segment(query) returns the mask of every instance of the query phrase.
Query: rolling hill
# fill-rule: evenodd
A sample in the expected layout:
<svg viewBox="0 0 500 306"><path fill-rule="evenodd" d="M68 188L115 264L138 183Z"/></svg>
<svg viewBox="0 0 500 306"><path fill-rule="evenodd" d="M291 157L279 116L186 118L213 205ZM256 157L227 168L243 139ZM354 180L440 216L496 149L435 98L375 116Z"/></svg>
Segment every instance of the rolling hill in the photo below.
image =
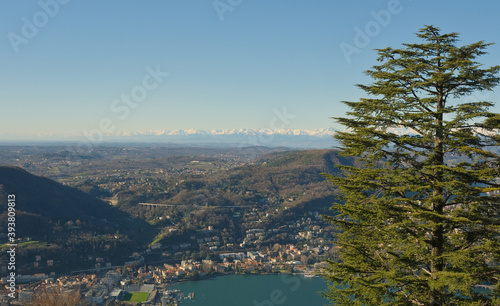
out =
<svg viewBox="0 0 500 306"><path fill-rule="evenodd" d="M159 231L168 237L168 228L174 226L182 232L194 232L211 225L217 230L227 230L235 240L241 239L240 234L255 224L270 228L280 226L308 212L327 213L334 200L335 188L324 177L322 173L338 173L337 164L352 164L352 160L339 157L336 150L308 150L306 151L290 151L270 153L255 160L253 164L233 168L204 175L189 175L172 178L168 180L134 187L117 193L118 207L132 215L138 216L155 225ZM158 206L146 206L138 204L143 202L162 205ZM234 215L247 216L240 220L234 218Z"/></svg>
<svg viewBox="0 0 500 306"><path fill-rule="evenodd" d="M88 266L93 263L82 264L82 260L89 257L85 255L101 256L110 260L120 260L126 249L128 254L139 246L140 233L148 234L149 224L137 219L132 219L125 213L77 189L65 186L52 180L42 177L33 175L23 169L16 167L0 166L0 225L1 229L7 229L7 203L8 195L13 194L16 200L16 219L15 224L16 242L20 245L18 263L26 270L30 270L30 263L36 255L42 254L46 258L54 259L62 267L69 265L76 267ZM2 243L7 242L6 230L0 236Z"/></svg>

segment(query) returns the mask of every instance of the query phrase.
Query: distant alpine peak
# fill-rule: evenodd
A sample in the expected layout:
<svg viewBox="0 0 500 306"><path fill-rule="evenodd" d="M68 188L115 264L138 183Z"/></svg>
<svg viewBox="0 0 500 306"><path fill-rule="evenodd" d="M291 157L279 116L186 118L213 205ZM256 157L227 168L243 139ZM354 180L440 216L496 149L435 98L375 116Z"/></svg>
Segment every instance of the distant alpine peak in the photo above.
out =
<svg viewBox="0 0 500 306"><path fill-rule="evenodd" d="M212 130L196 129L191 128L189 129L182 129L168 130L164 129L135 132L129 132L125 131L117 133L117 136L131 136L150 135L163 136L161 135L170 136L183 136L210 135L217 136L232 135L236 136L241 135L257 135L261 134L268 135L305 136L317 136L315 137L330 136L335 133L335 128L325 128L308 130L294 129L272 129L268 128L258 129L248 129L244 128L238 129L210 129Z"/></svg>

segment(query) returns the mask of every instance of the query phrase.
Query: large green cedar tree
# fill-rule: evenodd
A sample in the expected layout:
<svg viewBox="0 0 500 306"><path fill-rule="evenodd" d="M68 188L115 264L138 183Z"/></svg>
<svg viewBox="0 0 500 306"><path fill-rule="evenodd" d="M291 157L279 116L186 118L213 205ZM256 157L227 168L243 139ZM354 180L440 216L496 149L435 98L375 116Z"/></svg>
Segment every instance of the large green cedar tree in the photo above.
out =
<svg viewBox="0 0 500 306"><path fill-rule="evenodd" d="M416 33L423 43L406 44L400 49L377 49L380 63L366 72L374 81L369 85L357 85L372 98L364 98L357 102L343 102L350 108L345 117L333 118L347 128L334 136L340 143L341 155L357 157L355 166L340 166L344 175L327 177L339 190L338 200L332 208L337 214L327 218L338 227L335 243L339 246L339 261L329 261L325 274L331 284L324 295L337 305L488 305L498 303L499 289L500 220L499 215L500 165L498 152L500 116L489 111L494 104L474 99L474 92L491 91L500 81L497 76L500 66L484 68L476 60L490 44L480 42L457 47L458 33L441 34L438 27L427 26ZM479 285L490 285L491 290L482 290Z"/></svg>

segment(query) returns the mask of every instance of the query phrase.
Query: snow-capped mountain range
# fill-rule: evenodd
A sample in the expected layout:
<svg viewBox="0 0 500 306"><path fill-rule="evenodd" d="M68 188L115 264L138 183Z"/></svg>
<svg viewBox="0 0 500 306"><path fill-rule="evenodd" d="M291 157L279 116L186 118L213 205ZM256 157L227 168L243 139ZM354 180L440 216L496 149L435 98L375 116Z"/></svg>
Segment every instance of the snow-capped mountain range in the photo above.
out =
<svg viewBox="0 0 500 306"><path fill-rule="evenodd" d="M213 130L190 129L164 130L155 130L136 132L131 132L123 131L104 136L110 141L130 141L153 142L169 142L183 144L208 144L225 145L248 146L265 146L274 147L281 146L297 148L331 148L334 143L333 136L336 131L332 128L327 129L302 130L298 129L235 129Z"/></svg>
<svg viewBox="0 0 500 306"><path fill-rule="evenodd" d="M339 144L333 137L336 132L335 128L307 129L272 129L268 128L256 129L250 129L246 128L238 129L192 129L187 129L165 130L167 129L140 131L115 131L111 133L105 133L100 130L83 130L80 132L75 132L29 135L0 134L0 138L22 141L26 140L51 141L60 141L102 143L113 142L128 143L132 142L149 143L166 143L192 145L239 146L257 146L297 148L301 149L305 148L310 149L331 148ZM409 131L403 128L394 128L393 132L397 134L407 134Z"/></svg>
<svg viewBox="0 0 500 306"><path fill-rule="evenodd" d="M337 130L333 128L312 129L308 130L296 129L248 129L224 129L218 130L190 129L134 131L116 131L112 133L104 133L99 130L84 130L79 133L41 134L34 135L10 134L0 134L0 141L43 141L89 142L94 144L103 143L159 143L187 145L230 146L251 146L284 147L303 149L311 149L332 148L340 144L333 138ZM413 131L403 127L392 127L389 132L399 135L413 134Z"/></svg>
<svg viewBox="0 0 500 306"><path fill-rule="evenodd" d="M212 130L192 129L160 130L156 130L133 132L124 131L112 134L115 136L133 136L148 135L163 136L161 135L170 136L214 136L257 135L261 134L264 135L277 135L300 136L298 135L307 136L311 136L318 137L331 136L336 132L332 127L327 129L302 130L298 129L234 129Z"/></svg>
<svg viewBox="0 0 500 306"><path fill-rule="evenodd" d="M79 132L51 133L40 133L33 135L29 135L18 133L0 133L0 141L21 142L44 141L89 142L94 144L105 143L165 143L193 145L236 146L256 146L302 148L331 148L335 143L333 136L335 133L335 129L329 128L305 130L297 129L272 129L268 128L260 129L225 129L219 130L189 129L134 131L115 131L111 133L105 133L98 129L83 130Z"/></svg>

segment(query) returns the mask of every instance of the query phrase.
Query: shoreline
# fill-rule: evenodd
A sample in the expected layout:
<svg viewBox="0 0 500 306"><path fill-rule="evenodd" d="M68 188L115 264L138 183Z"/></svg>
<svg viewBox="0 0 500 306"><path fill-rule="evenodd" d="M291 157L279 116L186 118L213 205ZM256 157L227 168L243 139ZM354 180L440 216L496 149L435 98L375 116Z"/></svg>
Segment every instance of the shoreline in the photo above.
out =
<svg viewBox="0 0 500 306"><path fill-rule="evenodd" d="M255 276L278 275L301 275L305 278L323 278L319 275L307 273L218 273L216 274L209 274L202 276L201 275L199 279L185 279L174 281L172 281L168 283L166 283L167 287L171 285L179 284L187 282L194 282L212 279L223 276L235 275L250 276Z"/></svg>

